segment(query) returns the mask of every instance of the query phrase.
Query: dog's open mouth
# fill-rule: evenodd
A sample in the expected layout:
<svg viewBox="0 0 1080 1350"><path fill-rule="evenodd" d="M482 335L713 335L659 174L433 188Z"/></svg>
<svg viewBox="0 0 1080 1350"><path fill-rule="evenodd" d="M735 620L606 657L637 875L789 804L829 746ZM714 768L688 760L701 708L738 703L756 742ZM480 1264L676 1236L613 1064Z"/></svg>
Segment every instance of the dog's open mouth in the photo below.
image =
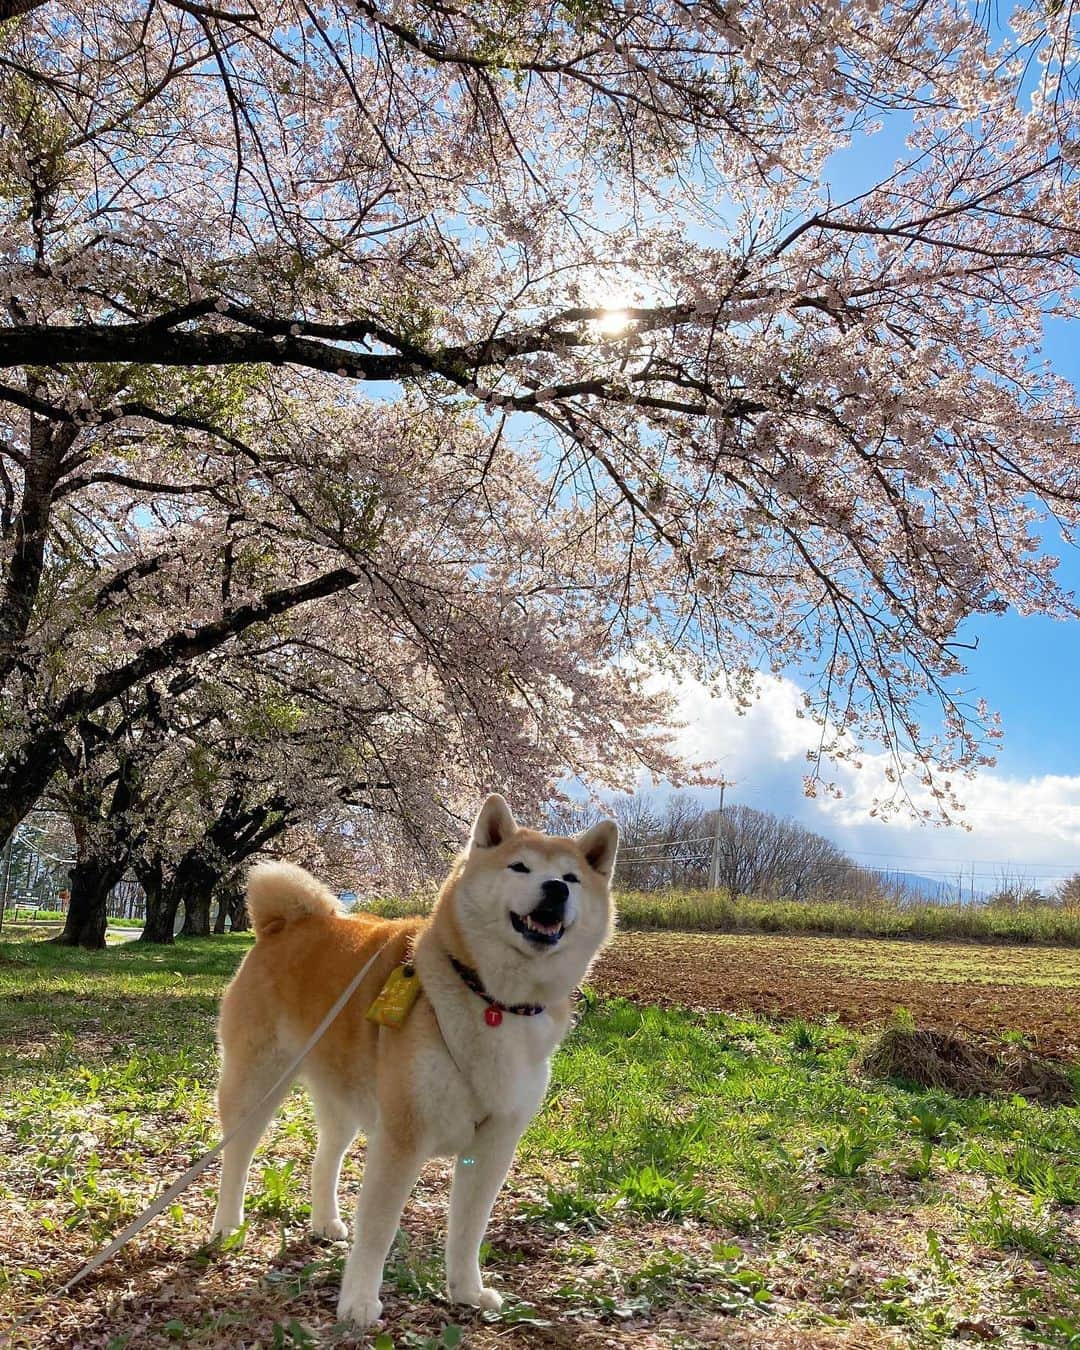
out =
<svg viewBox="0 0 1080 1350"><path fill-rule="evenodd" d="M515 930L529 941L541 946L552 946L559 942L565 931L565 926L562 920L557 918L549 922L535 910L532 914L521 915L511 912L510 919Z"/></svg>

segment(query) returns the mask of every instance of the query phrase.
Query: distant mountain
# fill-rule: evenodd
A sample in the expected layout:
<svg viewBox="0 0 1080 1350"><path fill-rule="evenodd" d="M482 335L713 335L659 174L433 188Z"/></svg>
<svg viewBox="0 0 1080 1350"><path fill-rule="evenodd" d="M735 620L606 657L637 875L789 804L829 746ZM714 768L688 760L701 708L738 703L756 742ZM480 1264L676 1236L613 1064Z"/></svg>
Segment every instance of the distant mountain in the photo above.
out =
<svg viewBox="0 0 1080 1350"><path fill-rule="evenodd" d="M976 889L973 893L967 879L952 880L926 877L916 873L889 869L877 869L876 873L884 882L899 885L921 898L934 901L950 900L956 903L958 888L958 881L963 885L961 901L965 903L972 899L983 900L987 898L987 892Z"/></svg>

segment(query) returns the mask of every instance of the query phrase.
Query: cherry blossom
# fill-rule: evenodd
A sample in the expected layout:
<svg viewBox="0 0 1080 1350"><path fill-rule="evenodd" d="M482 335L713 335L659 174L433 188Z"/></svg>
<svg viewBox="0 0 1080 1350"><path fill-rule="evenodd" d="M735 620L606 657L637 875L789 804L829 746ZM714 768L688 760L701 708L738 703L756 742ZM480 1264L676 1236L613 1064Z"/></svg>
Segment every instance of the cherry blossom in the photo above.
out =
<svg viewBox="0 0 1080 1350"><path fill-rule="evenodd" d="M1073 545L1080 492L1076 393L1043 358L1045 323L1076 317L1079 228L1073 11L1031 3L991 27L977 6L844 0L826 5L615 3L535 7L526 15L408 0L392 5L279 0L258 9L122 0L6 0L0 96L0 334L3 533L0 665L6 688L0 819L4 834L53 778L77 722L151 680L227 656L254 634L326 608L409 652L402 687L449 709L439 760L468 755L467 666L508 691L489 736L541 747L550 772L621 775L662 764L662 712L628 691L628 670L694 674L746 701L758 670L799 672L821 733L807 788L827 787L827 762L875 741L893 754L896 794L925 775L946 812L965 774L991 761L1000 730L964 684L964 620L1008 609L1076 616L1042 542L1047 520ZM854 153L870 184L842 200L829 185Z"/></svg>

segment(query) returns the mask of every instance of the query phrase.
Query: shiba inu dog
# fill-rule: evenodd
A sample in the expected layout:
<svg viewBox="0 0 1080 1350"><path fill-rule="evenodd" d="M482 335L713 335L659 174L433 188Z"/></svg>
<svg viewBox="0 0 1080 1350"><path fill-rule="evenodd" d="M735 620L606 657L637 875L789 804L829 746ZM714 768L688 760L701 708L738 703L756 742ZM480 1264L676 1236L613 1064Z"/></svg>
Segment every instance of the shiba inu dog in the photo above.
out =
<svg viewBox="0 0 1080 1350"><path fill-rule="evenodd" d="M316 1233L337 1239L347 1236L336 1198L341 1162L357 1131L367 1133L365 1172L338 1307L339 1318L367 1326L379 1318L383 1265L410 1192L425 1161L435 1156L455 1157L446 1248L449 1295L456 1302L497 1310L502 1297L482 1281L478 1252L493 1204L508 1171L518 1139L545 1097L551 1056L569 1026L572 994L610 934L613 918L610 881L617 845L617 826L606 819L575 838L560 838L518 827L502 796L485 799L465 851L453 865L430 918L387 921L368 914L344 916L334 895L303 869L282 862L257 865L248 878L248 904L257 940L223 997L219 1028L222 1062L218 1101L223 1133L242 1127L226 1148L213 1231L225 1234L242 1224L246 1179L253 1152L289 1086L262 1101L365 961L378 952L370 972L295 1073L313 1097L319 1133L312 1173L311 1224ZM382 1025L367 1016L378 994L414 980L419 993L400 1025Z"/></svg>

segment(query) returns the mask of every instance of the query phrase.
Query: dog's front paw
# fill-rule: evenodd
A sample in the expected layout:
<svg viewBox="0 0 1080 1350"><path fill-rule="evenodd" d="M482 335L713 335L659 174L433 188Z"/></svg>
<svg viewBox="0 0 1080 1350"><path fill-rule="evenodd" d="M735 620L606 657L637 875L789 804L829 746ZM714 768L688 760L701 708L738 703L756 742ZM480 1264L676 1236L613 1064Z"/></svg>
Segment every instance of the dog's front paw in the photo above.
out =
<svg viewBox="0 0 1080 1350"><path fill-rule="evenodd" d="M311 1230L313 1236L335 1241L339 1241L348 1237L348 1230L346 1224L339 1218L320 1221L312 1221Z"/></svg>
<svg viewBox="0 0 1080 1350"><path fill-rule="evenodd" d="M455 1303L478 1307L484 1310L498 1312L504 1303L501 1294L493 1288L485 1286L479 1286L470 1289L456 1286L452 1286L450 1290L451 1301Z"/></svg>
<svg viewBox="0 0 1080 1350"><path fill-rule="evenodd" d="M338 1301L337 1314L339 1321L346 1322L351 1320L361 1328L370 1327L380 1319L384 1306L378 1297L366 1297L351 1293L343 1289Z"/></svg>

